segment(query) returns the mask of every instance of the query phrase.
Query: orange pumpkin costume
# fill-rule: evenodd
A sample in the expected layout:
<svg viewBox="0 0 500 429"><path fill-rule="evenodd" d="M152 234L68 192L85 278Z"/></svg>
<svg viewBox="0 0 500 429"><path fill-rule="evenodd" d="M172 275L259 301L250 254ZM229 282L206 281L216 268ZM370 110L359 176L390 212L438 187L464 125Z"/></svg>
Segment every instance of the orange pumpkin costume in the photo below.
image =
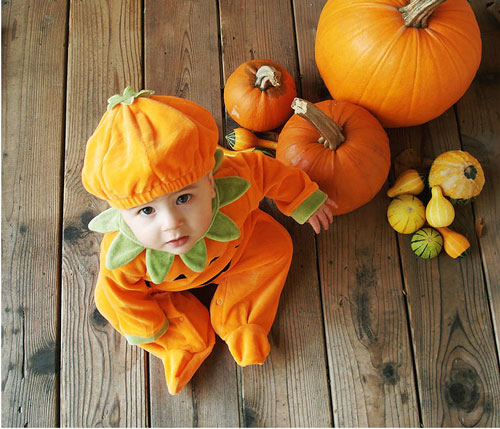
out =
<svg viewBox="0 0 500 429"><path fill-rule="evenodd" d="M108 201L112 207L89 223L89 228L105 233L101 246L101 265L95 293L96 306L104 317L132 344L139 345L163 361L168 389L171 394L177 394L190 379L213 348L216 332L227 344L238 365L262 364L271 349L267 337L275 316L281 291L285 282L292 256L292 243L286 230L270 216L257 208L264 195L272 198L281 211L303 224L324 202L326 197L302 170L286 167L278 161L260 154L248 153L226 158L217 148L218 132L214 119L208 111L193 102L175 97L153 96L149 90L136 93L127 88L123 94L110 98L110 106L88 142L82 178L84 185L89 192ZM118 209L128 209L148 202L168 192L174 192L200 179L210 171L214 172L216 196L212 202L212 222L207 232L188 253L176 256L144 247L125 224ZM188 290L213 283L218 285L208 310Z"/></svg>

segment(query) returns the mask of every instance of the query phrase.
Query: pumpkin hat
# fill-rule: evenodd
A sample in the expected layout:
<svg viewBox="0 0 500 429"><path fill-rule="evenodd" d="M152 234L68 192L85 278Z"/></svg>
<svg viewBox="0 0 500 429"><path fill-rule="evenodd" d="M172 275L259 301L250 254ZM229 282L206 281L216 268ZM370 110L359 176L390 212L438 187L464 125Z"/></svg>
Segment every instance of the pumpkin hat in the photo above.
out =
<svg viewBox="0 0 500 429"><path fill-rule="evenodd" d="M115 95L108 100L108 108L87 144L82 176L83 184L88 191L99 198L106 200L113 208L126 209L146 203L166 193L176 191L200 179L212 170L215 164L214 154L216 150L218 139L218 129L212 115L203 107L191 101L171 96L154 96L153 91L145 90L136 93L128 86L121 95Z"/></svg>
<svg viewBox="0 0 500 429"><path fill-rule="evenodd" d="M110 98L108 108L96 130L88 141L82 177L85 188L97 197L107 200L112 207L94 218L89 224L89 230L103 233L118 232L106 255L106 267L112 270L127 264L144 251L147 271L152 281L157 284L163 281L171 268L175 256L170 253L147 248L138 240L122 218L120 210L144 204L166 193L174 192L198 180L211 171L215 172L221 165L223 154L217 147L218 131L212 115L202 107L193 102L175 97L153 96L151 91L134 92L127 87L122 95L116 95ZM247 180L239 177L215 178L215 196L212 201L212 221L205 234L190 251L179 256L187 267L196 272L201 272L207 264L207 252L205 238L223 242L237 239L241 233L236 224L219 209L241 197L251 185Z"/></svg>

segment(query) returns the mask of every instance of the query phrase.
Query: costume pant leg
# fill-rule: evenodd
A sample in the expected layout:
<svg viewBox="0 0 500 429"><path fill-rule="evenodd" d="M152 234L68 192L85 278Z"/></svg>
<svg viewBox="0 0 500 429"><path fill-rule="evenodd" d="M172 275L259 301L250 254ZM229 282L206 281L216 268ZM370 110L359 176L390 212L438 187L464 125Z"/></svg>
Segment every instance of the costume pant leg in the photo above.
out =
<svg viewBox="0 0 500 429"><path fill-rule="evenodd" d="M270 350L270 346L267 337L275 317L281 292L286 280L292 257L293 249L289 234L277 221L263 211L255 211L252 215L254 223L250 238L241 256L222 278L212 300L210 309L212 325L217 333L228 345L230 351L237 363L242 366L253 364L263 364Z"/></svg>
<svg viewBox="0 0 500 429"><path fill-rule="evenodd" d="M210 323L209 311L190 292L165 292L155 296L160 306L167 316L169 322L169 326L165 334L152 343L138 345L162 360L164 367L166 382L170 394L177 394L190 380L196 371L212 350L215 342L215 335ZM109 305L105 315L117 330L122 333L119 328L116 317L109 313ZM97 289L96 294L96 303L101 304L97 307L106 306L104 294Z"/></svg>

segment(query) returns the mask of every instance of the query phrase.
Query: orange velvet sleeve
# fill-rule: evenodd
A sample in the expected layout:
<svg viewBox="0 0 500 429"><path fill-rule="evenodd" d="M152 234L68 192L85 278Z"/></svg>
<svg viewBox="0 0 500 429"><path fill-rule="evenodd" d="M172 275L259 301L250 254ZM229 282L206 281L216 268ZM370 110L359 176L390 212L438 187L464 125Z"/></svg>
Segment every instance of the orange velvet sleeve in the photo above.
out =
<svg viewBox="0 0 500 429"><path fill-rule="evenodd" d="M304 171L297 168L286 166L276 159L264 155L260 153L253 152L251 153L242 153L240 157L231 157L238 166L239 174L251 182L250 191L258 202L265 196L274 200L279 210L287 216L292 216L298 223L304 223L326 200L328 196L318 189L318 185L310 179Z"/></svg>
<svg viewBox="0 0 500 429"><path fill-rule="evenodd" d="M124 335L130 344L143 344L152 342L164 334L168 327L168 319L158 304L150 295L149 290L143 277L128 273L122 268L107 270L105 262L106 253L114 235L106 234L101 245L101 266L96 287L95 296L96 306L101 313L120 333Z"/></svg>

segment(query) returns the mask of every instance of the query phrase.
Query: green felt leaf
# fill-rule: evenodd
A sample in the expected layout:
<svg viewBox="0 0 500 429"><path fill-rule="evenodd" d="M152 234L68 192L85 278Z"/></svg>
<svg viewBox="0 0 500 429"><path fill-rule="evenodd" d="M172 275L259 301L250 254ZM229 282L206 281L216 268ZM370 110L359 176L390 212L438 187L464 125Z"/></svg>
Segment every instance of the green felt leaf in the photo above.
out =
<svg viewBox="0 0 500 429"><path fill-rule="evenodd" d="M127 225L122 216L121 215L119 220L120 226L120 231L131 241L137 244L138 245L142 245L142 244L136 237L128 225Z"/></svg>
<svg viewBox="0 0 500 429"><path fill-rule="evenodd" d="M162 283L169 271L174 261L175 255L169 253L147 248L146 251L146 261L147 271L150 276L153 283L157 284Z"/></svg>
<svg viewBox="0 0 500 429"><path fill-rule="evenodd" d="M149 97L155 93L151 90L142 90L136 93L130 86L125 88L122 94L116 94L112 96L107 100L108 102L107 110L111 110L119 103L123 104L128 105L132 104L136 98L141 97Z"/></svg>
<svg viewBox="0 0 500 429"><path fill-rule="evenodd" d="M190 270L197 272L201 272L205 267L207 259L207 250L206 245L204 239L200 239L190 251L184 254L179 255L181 259Z"/></svg>
<svg viewBox="0 0 500 429"><path fill-rule="evenodd" d="M235 176L227 176L229 177L216 178L215 181L219 202L219 207L223 207L235 201L245 194L250 187L250 182L243 178Z"/></svg>
<svg viewBox="0 0 500 429"><path fill-rule="evenodd" d="M117 231L120 229L120 221L121 215L118 209L111 208L101 213L89 222L88 227L91 231L93 231L101 233L105 233Z"/></svg>
<svg viewBox="0 0 500 429"><path fill-rule="evenodd" d="M215 165L212 171L214 173L217 171L222 163L224 156L223 150L221 148L217 148L214 155L215 159Z"/></svg>
<svg viewBox="0 0 500 429"><path fill-rule="evenodd" d="M118 268L130 262L142 252L146 248L132 241L121 232L114 239L109 248L106 257L106 267L111 270Z"/></svg>
<svg viewBox="0 0 500 429"><path fill-rule="evenodd" d="M219 211L216 215L212 225L205 235L206 237L216 241L225 242L234 240L240 237L241 233L238 227L230 217Z"/></svg>

